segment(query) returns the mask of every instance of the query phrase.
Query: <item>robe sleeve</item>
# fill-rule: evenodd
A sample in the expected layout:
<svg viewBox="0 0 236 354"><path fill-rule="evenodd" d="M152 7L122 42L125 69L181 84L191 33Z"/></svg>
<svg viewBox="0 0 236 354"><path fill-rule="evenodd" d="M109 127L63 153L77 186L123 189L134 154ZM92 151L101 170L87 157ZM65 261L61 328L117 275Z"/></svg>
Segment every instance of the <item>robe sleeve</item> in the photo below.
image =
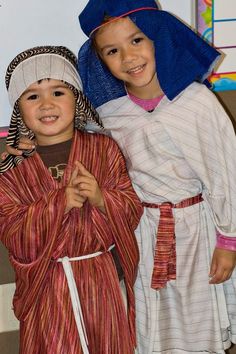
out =
<svg viewBox="0 0 236 354"><path fill-rule="evenodd" d="M33 304L37 302L37 298L42 290L48 267L49 267L55 246L58 241L58 236L64 215L65 198L65 194L63 189L54 190L43 196L37 200L33 200L33 196L30 193L24 179L17 176L17 168L1 176L0 185L0 230L1 240L8 250L11 262L15 270L16 276L17 289L13 300L15 315L20 320L24 320Z"/></svg>
<svg viewBox="0 0 236 354"><path fill-rule="evenodd" d="M113 240L115 244L121 265L124 273L128 302L128 314L131 336L135 345L135 332L134 317L135 311L133 287L136 278L139 255L138 248L134 232L140 220L143 210L141 203L133 188L126 169L125 161L117 145L113 140L109 139L110 141L109 145L107 148L106 153L109 158L109 162L106 171L106 177L102 186L102 190L106 212L106 217L95 207L93 211L93 216L96 220L97 226L101 225L105 217L113 236Z"/></svg>
<svg viewBox="0 0 236 354"><path fill-rule="evenodd" d="M166 122L166 127L172 139L176 146L182 153L184 158L201 182L202 183L203 195L213 219L217 230L222 234L229 237L236 237L236 185L235 181L236 175L236 138L232 123L221 105L213 93L209 91L205 86L199 84L192 101L189 95L189 105L185 107L189 113L187 122L176 116L174 121L170 122Z"/></svg>
<svg viewBox="0 0 236 354"><path fill-rule="evenodd" d="M121 262L130 269L128 271L130 278L134 282L136 276L137 256L134 258L132 254L137 252L137 248L134 231L137 227L143 211L142 205L133 188L126 169L125 161L116 144L114 144L113 151L115 157L110 164L107 174L108 181L103 189L103 194L107 217L114 236L116 245ZM129 262L133 262L132 266Z"/></svg>

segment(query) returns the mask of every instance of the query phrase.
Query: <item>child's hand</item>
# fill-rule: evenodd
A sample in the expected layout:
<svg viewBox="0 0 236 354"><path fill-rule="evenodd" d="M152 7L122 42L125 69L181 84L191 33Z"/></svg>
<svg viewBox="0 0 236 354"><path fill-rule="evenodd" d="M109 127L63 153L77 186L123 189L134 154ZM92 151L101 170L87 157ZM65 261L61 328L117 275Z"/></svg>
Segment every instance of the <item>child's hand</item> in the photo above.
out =
<svg viewBox="0 0 236 354"><path fill-rule="evenodd" d="M4 151L1 155L1 159L4 160L9 154L17 156L21 156L22 155L22 151L17 149L18 148L13 148L12 146L6 145L6 151Z"/></svg>
<svg viewBox="0 0 236 354"><path fill-rule="evenodd" d="M31 150L35 148L35 142L34 140L30 140L30 139L24 136L21 136L19 141L18 148L20 150Z"/></svg>
<svg viewBox="0 0 236 354"><path fill-rule="evenodd" d="M25 137L21 137L17 148L13 148L12 146L6 145L6 151L1 154L1 159L3 159L3 160L10 154L17 156L23 155L22 154L24 150L31 150L35 148L35 142Z"/></svg>
<svg viewBox="0 0 236 354"><path fill-rule="evenodd" d="M69 182L67 186L65 191L66 195L66 204L65 213L68 213L71 209L75 207L78 208L82 208L84 203L85 202L87 198L82 196L79 191L78 188L78 187L75 182L77 177L78 177L79 171L79 167L77 166L76 165L73 171Z"/></svg>
<svg viewBox="0 0 236 354"><path fill-rule="evenodd" d="M223 282L229 279L236 265L236 251L232 251L218 248L215 248L211 264L210 274L209 275L212 279L208 282L211 284L218 284Z"/></svg>
<svg viewBox="0 0 236 354"><path fill-rule="evenodd" d="M104 203L103 196L99 186L94 176L78 161L77 160L76 165L76 166L79 170L78 176L75 178L74 183L77 185L79 192L80 195L86 198L88 198L89 203L93 206L98 207L101 211L105 212L105 208Z"/></svg>

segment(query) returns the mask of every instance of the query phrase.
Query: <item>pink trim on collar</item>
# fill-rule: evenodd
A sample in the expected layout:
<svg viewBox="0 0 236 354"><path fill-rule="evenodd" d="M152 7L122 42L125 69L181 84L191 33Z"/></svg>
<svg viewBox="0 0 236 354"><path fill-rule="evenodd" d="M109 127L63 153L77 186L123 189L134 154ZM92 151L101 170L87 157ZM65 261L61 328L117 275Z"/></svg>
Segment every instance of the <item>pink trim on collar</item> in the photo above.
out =
<svg viewBox="0 0 236 354"><path fill-rule="evenodd" d="M142 7L137 9L129 11L128 12L121 15L112 19L109 21L98 26L93 30L91 32L89 35L90 38L91 36L95 31L104 26L112 22L129 15L129 14L140 11L145 10L159 10L158 8L148 7Z"/></svg>

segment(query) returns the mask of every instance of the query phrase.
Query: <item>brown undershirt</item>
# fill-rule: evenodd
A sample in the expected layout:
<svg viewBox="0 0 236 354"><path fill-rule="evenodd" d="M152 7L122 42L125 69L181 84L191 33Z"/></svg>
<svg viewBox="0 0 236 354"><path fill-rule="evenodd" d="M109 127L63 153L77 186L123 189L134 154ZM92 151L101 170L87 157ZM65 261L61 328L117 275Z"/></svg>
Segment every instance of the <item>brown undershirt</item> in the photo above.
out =
<svg viewBox="0 0 236 354"><path fill-rule="evenodd" d="M61 143L45 146L41 146L37 145L36 148L37 153L39 154L41 158L45 165L48 169L53 178L57 180L57 181L61 181L62 177L63 177L64 171L68 162L71 147L72 141L72 139L69 140Z"/></svg>

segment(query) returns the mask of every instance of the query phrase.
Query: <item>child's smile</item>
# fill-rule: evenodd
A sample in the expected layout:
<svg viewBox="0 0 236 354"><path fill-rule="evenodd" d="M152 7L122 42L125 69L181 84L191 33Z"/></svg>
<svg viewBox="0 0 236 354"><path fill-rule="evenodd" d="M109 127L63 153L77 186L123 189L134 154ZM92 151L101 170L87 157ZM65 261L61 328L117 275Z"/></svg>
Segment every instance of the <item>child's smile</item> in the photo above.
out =
<svg viewBox="0 0 236 354"><path fill-rule="evenodd" d="M137 75L143 72L144 69L146 65L144 64L145 65L140 65L136 67L132 68L127 71L128 74L136 76Z"/></svg>
<svg viewBox="0 0 236 354"><path fill-rule="evenodd" d="M47 122L45 123L56 121L54 120L58 119L58 116L44 116L39 119L41 122Z"/></svg>

